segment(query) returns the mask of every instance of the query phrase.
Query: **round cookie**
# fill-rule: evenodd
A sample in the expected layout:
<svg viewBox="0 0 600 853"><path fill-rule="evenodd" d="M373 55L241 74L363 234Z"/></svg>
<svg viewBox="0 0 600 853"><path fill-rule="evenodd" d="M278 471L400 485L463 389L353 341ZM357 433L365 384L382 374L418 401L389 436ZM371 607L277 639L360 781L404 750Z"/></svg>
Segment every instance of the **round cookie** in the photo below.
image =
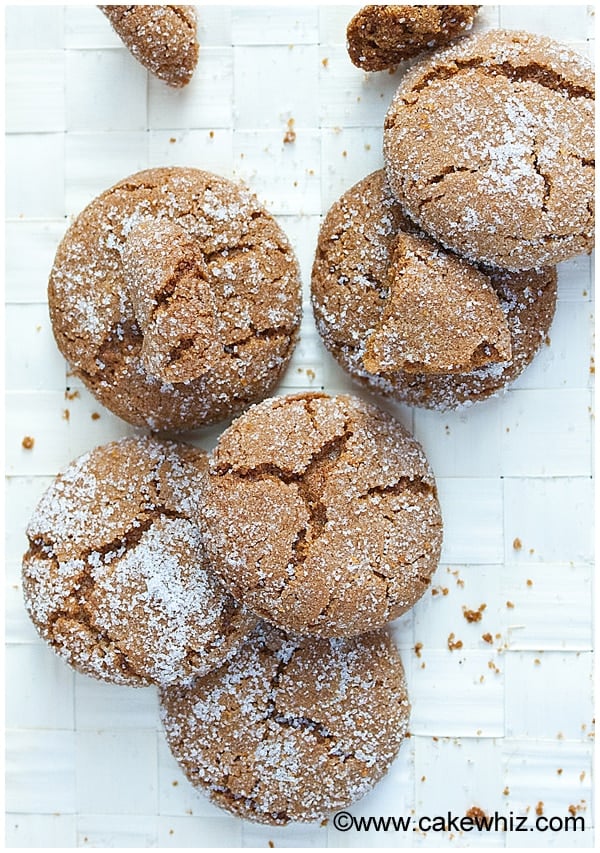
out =
<svg viewBox="0 0 600 853"><path fill-rule="evenodd" d="M444 45L469 31L480 6L470 5L392 5L369 5L362 8L352 19L347 28L347 45L350 58L354 65L367 71L378 71L390 68L426 50Z"/></svg>
<svg viewBox="0 0 600 853"><path fill-rule="evenodd" d="M442 523L433 474L418 442L391 416L355 397L302 394L267 400L251 408L223 433L211 458L209 482L203 510L207 554L232 594L261 616L285 630L325 637L350 636L381 626L410 608L424 593L440 558Z"/></svg>
<svg viewBox="0 0 600 853"><path fill-rule="evenodd" d="M384 152L391 189L406 211L430 236L468 259L511 270L531 269L552 265L594 248L594 75L588 60L550 39L525 33L499 30L473 36L422 61L405 76L390 106L384 125Z"/></svg>
<svg viewBox="0 0 600 853"><path fill-rule="evenodd" d="M223 419L267 395L282 375L295 345L301 312L301 289L298 266L286 236L249 190L201 170L174 167L151 169L125 179L95 199L74 221L58 248L48 287L50 314L57 345L76 373L103 404L128 422L158 430L185 430Z"/></svg>
<svg viewBox="0 0 600 853"><path fill-rule="evenodd" d="M263 623L248 643L223 667L188 686L174 685L161 690L161 713L168 743L191 783L205 790L215 804L246 819L269 824L283 824L293 821L314 821L359 799L386 773L406 735L410 710L401 660L385 631L368 633L352 639L317 640L290 635Z"/></svg>
<svg viewBox="0 0 600 853"><path fill-rule="evenodd" d="M327 349L354 379L376 391L411 405L447 410L480 401L503 389L529 364L547 336L554 314L556 299L556 270L552 268L517 273L473 266L429 241L403 213L390 190L382 169L351 187L330 209L321 228L312 276L312 300L317 326ZM449 281L439 277L439 270L461 274L454 281L462 286L463 303L475 283L488 304L488 324L478 327L472 321L472 312L460 315L461 303L456 301L457 289L446 305L443 300ZM495 351L474 348L472 361L463 360L462 366L448 357L458 341L457 330L466 334L465 338L477 346L477 338L471 335L479 328L489 336L497 333ZM406 346L402 350L391 318L397 322L404 317L408 341L422 353L426 342L435 357L428 370L423 358L400 361L398 355L409 352ZM393 357L374 359L374 344L383 339ZM489 295L494 290L509 333L509 342ZM412 277L393 273L412 272L414 287L402 289L397 283ZM424 268L428 275L426 292L420 293L423 280L413 277ZM424 261L406 249L419 247ZM405 261L412 254L412 270ZM405 250L397 257L398 246ZM403 261L404 269L394 270Z"/></svg>
<svg viewBox="0 0 600 853"><path fill-rule="evenodd" d="M197 24L194 6L160 5L138 5L129 6L109 5L97 6L108 19L115 31L135 58L153 74L171 86L179 88L188 84L192 77L198 61Z"/></svg>
<svg viewBox="0 0 600 853"><path fill-rule="evenodd" d="M59 474L36 508L27 529L30 546L23 560L23 584L26 607L40 635L72 666L83 673L117 684L141 686L153 683L183 682L221 665L233 653L257 621L227 594L207 563L197 519L206 484L208 460L205 452L187 445L144 438L126 438L85 453Z"/></svg>

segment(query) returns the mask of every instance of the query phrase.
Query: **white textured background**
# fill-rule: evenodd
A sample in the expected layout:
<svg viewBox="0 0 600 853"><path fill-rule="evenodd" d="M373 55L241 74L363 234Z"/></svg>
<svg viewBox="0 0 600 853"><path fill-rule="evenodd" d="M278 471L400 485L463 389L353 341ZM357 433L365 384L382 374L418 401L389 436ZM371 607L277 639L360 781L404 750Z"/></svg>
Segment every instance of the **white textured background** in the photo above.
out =
<svg viewBox="0 0 600 853"><path fill-rule="evenodd" d="M134 431L103 409L69 373L55 346L47 314L46 281L56 247L70 220L98 193L135 170L169 164L197 166L248 182L292 238L302 267L306 298L302 337L280 392L317 388L332 392L353 388L317 340L308 298L310 270L321 216L345 189L381 164L381 125L400 75L365 74L351 65L345 52L345 25L359 6L280 6L270 7L200 6L200 62L192 83L180 93L169 89L136 64L94 6L6 7L7 301L7 788L7 846L160 847L372 846L578 847L592 845L592 418L591 414L593 281L590 257L581 257L560 266L558 309L549 344L506 395L460 413L442 414L390 406L423 443L437 476L445 521L445 545L434 588L397 626L412 699L411 733L388 777L351 812L358 815L463 813L475 804L485 811L533 815L539 802L546 816L567 814L570 805L586 818L586 833L394 834L337 833L331 826L272 828L245 823L218 810L188 785L170 755L159 727L155 691L112 687L72 673L39 639L23 611L19 562L26 545L24 529L33 507L57 470L86 449ZM477 28L501 25L550 35L593 57L592 6L485 6ZM461 608L475 609L486 603L481 623L467 624ZM219 429L193 436L210 449ZM294 120L295 143L282 144L289 118ZM447 649L450 632L464 644L460 651ZM26 434L36 439L32 451L20 446ZM492 646L480 639L488 631L495 637Z"/></svg>

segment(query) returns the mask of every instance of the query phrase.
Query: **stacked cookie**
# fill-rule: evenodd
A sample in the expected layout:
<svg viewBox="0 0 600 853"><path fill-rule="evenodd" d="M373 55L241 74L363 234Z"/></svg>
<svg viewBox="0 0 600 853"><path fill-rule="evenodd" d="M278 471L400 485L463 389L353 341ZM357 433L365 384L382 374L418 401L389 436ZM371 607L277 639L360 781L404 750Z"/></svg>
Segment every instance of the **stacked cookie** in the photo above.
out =
<svg viewBox="0 0 600 853"><path fill-rule="evenodd" d="M422 596L440 557L442 525L434 478L420 446L392 417L354 397L308 394L267 400L252 407L224 432L211 458L192 446L150 438L123 439L83 455L58 476L37 507L27 530L30 544L22 565L27 610L42 637L77 670L110 682L135 686L154 684L160 687L163 720L170 745L192 783L205 788L215 802L243 817L270 823L317 819L363 795L386 772L407 732L409 708L401 660L383 627Z"/></svg>
<svg viewBox="0 0 600 853"><path fill-rule="evenodd" d="M318 327L328 351L361 383L411 405L447 409L485 399L517 377L546 339L556 304L556 263L592 249L594 237L594 80L590 66L582 57L549 39L518 32L494 31L461 40L458 44L428 56L405 74L384 123L385 172L375 173L351 188L330 210L322 227L312 275L312 299ZM402 7L388 7L360 25L360 32L390 23ZM349 39L358 33L356 21L349 29Z"/></svg>

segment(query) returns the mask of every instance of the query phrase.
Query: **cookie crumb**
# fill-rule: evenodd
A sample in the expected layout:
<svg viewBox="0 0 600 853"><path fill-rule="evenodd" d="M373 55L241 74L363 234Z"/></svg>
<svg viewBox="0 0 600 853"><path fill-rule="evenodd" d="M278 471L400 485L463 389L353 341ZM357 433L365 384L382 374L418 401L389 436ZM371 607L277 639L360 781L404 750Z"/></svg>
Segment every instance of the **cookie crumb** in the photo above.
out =
<svg viewBox="0 0 600 853"><path fill-rule="evenodd" d="M173 788L178 786L178 782L179 781L175 780L172 783Z"/></svg>
<svg viewBox="0 0 600 853"><path fill-rule="evenodd" d="M91 414L91 418L92 420L96 420L100 419L101 415L97 412L92 412Z"/></svg>
<svg viewBox="0 0 600 853"><path fill-rule="evenodd" d="M540 816L544 814L544 810L543 809L544 803L540 800L537 804L535 811L537 816Z"/></svg>
<svg viewBox="0 0 600 853"><path fill-rule="evenodd" d="M315 371L310 368L306 368L306 374L309 380L313 381L316 377Z"/></svg>
<svg viewBox="0 0 600 853"><path fill-rule="evenodd" d="M515 605L514 604L512 601L506 601L506 607L510 609L513 609Z"/></svg>
<svg viewBox="0 0 600 853"><path fill-rule="evenodd" d="M69 400L70 401L76 399L80 397L80 392L77 390L71 391L68 387L65 391L65 399Z"/></svg>
<svg viewBox="0 0 600 853"><path fill-rule="evenodd" d="M35 439L30 436L25 436L22 440L21 444L24 450L29 450L33 449L35 443Z"/></svg>
<svg viewBox="0 0 600 853"><path fill-rule="evenodd" d="M214 138L215 134L213 130L210 130L209 133L209 138L212 139Z"/></svg>
<svg viewBox="0 0 600 853"><path fill-rule="evenodd" d="M465 812L466 816L472 818L487 818L487 814L484 810L477 806L473 806Z"/></svg>
<svg viewBox="0 0 600 853"><path fill-rule="evenodd" d="M456 640L454 632L451 632L448 637L447 642L448 650L452 651L460 649L463 647L463 642L460 640Z"/></svg>
<svg viewBox="0 0 600 853"><path fill-rule="evenodd" d="M467 622L471 623L476 622L480 622L482 618L483 612L486 608L487 604L482 603L477 610L471 610L463 606L463 615Z"/></svg>
<svg viewBox="0 0 600 853"><path fill-rule="evenodd" d="M289 118L287 124L287 130L283 138L283 144L290 144L296 141L296 133L294 127L295 122L293 118Z"/></svg>
<svg viewBox="0 0 600 853"><path fill-rule="evenodd" d="M493 643L493 639L492 634L488 632L484 634L483 633L482 638L486 643L491 644Z"/></svg>
<svg viewBox="0 0 600 853"><path fill-rule="evenodd" d="M509 796L510 792L510 790L508 786L506 786L502 792L504 796Z"/></svg>
<svg viewBox="0 0 600 853"><path fill-rule="evenodd" d="M533 586L533 582L532 579L527 579L526 583L528 587L532 587Z"/></svg>
<svg viewBox="0 0 600 853"><path fill-rule="evenodd" d="M322 66L325 68L327 68L329 64L329 59L326 57L324 57L321 61Z"/></svg>
<svg viewBox="0 0 600 853"><path fill-rule="evenodd" d="M274 842L271 840L269 840L268 843L269 848L274 848L275 846Z"/></svg>
<svg viewBox="0 0 600 853"><path fill-rule="evenodd" d="M521 550L522 546L522 541L517 536L513 541L513 549L517 551Z"/></svg>
<svg viewBox="0 0 600 853"><path fill-rule="evenodd" d="M70 410L67 408L63 410L62 418L66 421L69 421L70 419Z"/></svg>
<svg viewBox="0 0 600 853"><path fill-rule="evenodd" d="M423 643L419 642L417 642L414 647L414 651L417 657L421 659L421 651L423 647Z"/></svg>
<svg viewBox="0 0 600 853"><path fill-rule="evenodd" d="M563 771L563 769L562 768L558 768L556 772L557 772L557 775L562 775Z"/></svg>
<svg viewBox="0 0 600 853"><path fill-rule="evenodd" d="M583 782L586 775L585 771L582 771L579 776L579 780L582 782Z"/></svg>
<svg viewBox="0 0 600 853"><path fill-rule="evenodd" d="M172 137L169 139L169 143L172 144L176 143L177 141L178 140L174 137Z"/></svg>

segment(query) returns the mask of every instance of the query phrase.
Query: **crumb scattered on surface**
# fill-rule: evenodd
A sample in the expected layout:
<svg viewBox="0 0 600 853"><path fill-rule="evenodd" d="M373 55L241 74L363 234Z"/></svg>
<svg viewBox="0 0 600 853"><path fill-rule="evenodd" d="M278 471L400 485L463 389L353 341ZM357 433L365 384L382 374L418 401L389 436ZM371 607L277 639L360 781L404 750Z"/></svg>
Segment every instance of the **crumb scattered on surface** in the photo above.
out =
<svg viewBox="0 0 600 853"><path fill-rule="evenodd" d="M513 609L515 605L514 604L512 601L507 601L506 603L506 607L510 609Z"/></svg>
<svg viewBox="0 0 600 853"><path fill-rule="evenodd" d="M486 643L491 644L493 643L493 639L492 634L488 632L484 634L483 633L482 638Z"/></svg>
<svg viewBox="0 0 600 853"><path fill-rule="evenodd" d="M508 786L506 786L502 792L504 796L509 796L510 792L510 790Z"/></svg>
<svg viewBox="0 0 600 853"><path fill-rule="evenodd" d="M563 771L563 769L562 768L558 768L556 772L557 772L558 775L562 775Z"/></svg>
<svg viewBox="0 0 600 853"><path fill-rule="evenodd" d="M414 651L417 657L421 659L421 651L423 647L423 643L419 642L417 642L414 647Z"/></svg>
<svg viewBox="0 0 600 853"><path fill-rule="evenodd" d="M540 800L537 804L536 809L535 808L536 815L540 816L544 814L543 806L544 808L544 803Z"/></svg>
<svg viewBox="0 0 600 853"><path fill-rule="evenodd" d="M101 415L97 412L92 412L91 414L91 418L92 420L96 420L100 419Z"/></svg>
<svg viewBox="0 0 600 853"><path fill-rule="evenodd" d="M283 138L283 144L290 144L296 141L296 133L294 129L295 120L293 118L289 118L287 124L287 130Z"/></svg>
<svg viewBox="0 0 600 853"><path fill-rule="evenodd" d="M326 57L324 57L321 62L322 66L325 68L327 68L329 64L329 59Z"/></svg>
<svg viewBox="0 0 600 853"><path fill-rule="evenodd" d="M169 142L171 144L173 144L177 142L177 139L174 137L170 137Z"/></svg>
<svg viewBox="0 0 600 853"><path fill-rule="evenodd" d="M520 538L516 537L513 541L513 549L517 551L522 549L522 543L520 539Z"/></svg>
<svg viewBox="0 0 600 853"><path fill-rule="evenodd" d="M69 421L70 419L70 410L67 408L63 410L62 418L66 421Z"/></svg>
<svg viewBox="0 0 600 853"><path fill-rule="evenodd" d="M466 811L466 816L472 818L486 818L487 814L484 810L477 806L473 806Z"/></svg>
<svg viewBox="0 0 600 853"><path fill-rule="evenodd" d="M71 391L68 387L65 391L65 399L69 400L70 401L76 399L80 397L80 394L78 390L75 390Z"/></svg>
<svg viewBox="0 0 600 853"><path fill-rule="evenodd" d="M541 660L538 658L537 658L533 660L534 665L541 665Z"/></svg>
<svg viewBox="0 0 600 853"><path fill-rule="evenodd" d="M533 585L533 580L528 578L526 582L528 587L532 587Z"/></svg>
<svg viewBox="0 0 600 853"><path fill-rule="evenodd" d="M460 649L463 647L463 641L455 639L455 635L454 632L451 632L448 637L447 641L448 649L452 651Z"/></svg>
<svg viewBox="0 0 600 853"><path fill-rule="evenodd" d="M21 444L24 450L29 450L33 449L35 443L35 439L30 436L25 436L22 440Z"/></svg>
<svg viewBox="0 0 600 853"><path fill-rule="evenodd" d="M463 615L467 622L472 623L481 621L483 613L487 606L485 603L482 603L477 610L471 610L463 606Z"/></svg>

